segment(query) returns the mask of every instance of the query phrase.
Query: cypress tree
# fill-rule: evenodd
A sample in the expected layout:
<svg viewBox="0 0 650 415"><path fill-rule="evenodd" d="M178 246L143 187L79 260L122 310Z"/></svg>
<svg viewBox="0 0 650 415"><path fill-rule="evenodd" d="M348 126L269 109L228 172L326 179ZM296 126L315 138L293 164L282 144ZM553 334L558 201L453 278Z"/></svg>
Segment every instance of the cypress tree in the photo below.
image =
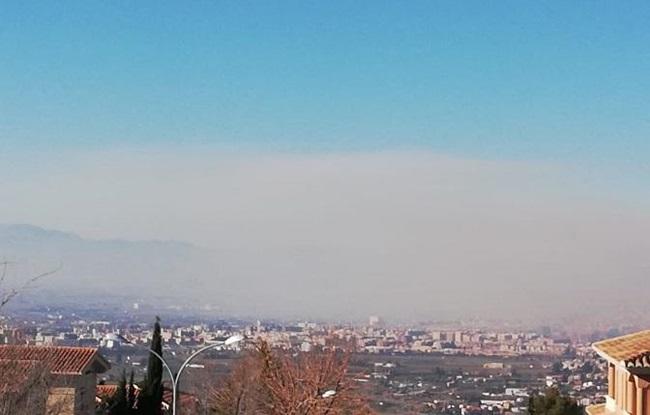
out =
<svg viewBox="0 0 650 415"><path fill-rule="evenodd" d="M147 372L143 387L140 396L138 408L138 414L143 415L159 415L161 406L163 393L162 384L163 366L161 361L152 353L150 353L147 368ZM160 321L159 317L156 317L151 345L151 349L156 352L159 356L162 356L162 342Z"/></svg>
<svg viewBox="0 0 650 415"><path fill-rule="evenodd" d="M117 388L115 395L109 400L108 405L108 412L112 415L128 415L128 410L127 393L126 376L125 371L123 371L119 382Z"/></svg>

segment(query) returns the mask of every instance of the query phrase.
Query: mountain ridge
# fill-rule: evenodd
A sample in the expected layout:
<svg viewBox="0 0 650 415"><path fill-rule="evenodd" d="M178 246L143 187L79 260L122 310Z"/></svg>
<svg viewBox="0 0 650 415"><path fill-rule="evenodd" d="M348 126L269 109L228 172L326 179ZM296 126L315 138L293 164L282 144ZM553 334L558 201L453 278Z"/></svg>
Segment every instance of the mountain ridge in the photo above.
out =
<svg viewBox="0 0 650 415"><path fill-rule="evenodd" d="M118 243L174 245L197 249L205 249L194 244L184 241L174 240L142 239L132 240L120 238L96 239L83 237L73 232L47 228L35 225L24 223L12 224L0 223L0 238L8 236L17 236L19 237L34 236L44 237L50 239L58 238L73 241L82 241L90 243Z"/></svg>
<svg viewBox="0 0 650 415"><path fill-rule="evenodd" d="M15 284L41 272L61 268L55 274L42 282L41 287L56 293L96 296L106 293L168 295L197 297L205 283L214 278L212 255L207 249L182 241L103 239L86 239L74 233L48 229L28 224L0 224L0 259L10 263L10 279L6 282Z"/></svg>

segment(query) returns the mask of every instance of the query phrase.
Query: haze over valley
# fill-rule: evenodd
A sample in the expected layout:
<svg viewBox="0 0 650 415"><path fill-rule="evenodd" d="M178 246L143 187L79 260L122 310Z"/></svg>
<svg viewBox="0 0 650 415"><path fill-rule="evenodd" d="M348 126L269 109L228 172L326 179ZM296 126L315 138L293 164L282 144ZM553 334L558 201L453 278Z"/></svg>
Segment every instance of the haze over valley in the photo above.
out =
<svg viewBox="0 0 650 415"><path fill-rule="evenodd" d="M107 293L136 295L146 289L173 302L210 304L223 312L250 316L332 318L364 318L370 314L390 315L396 320L423 320L462 317L523 318L537 321L608 313L598 299L623 289L631 304L643 303L645 282L649 273L650 223L644 191L633 193L599 180L598 172L557 163L478 160L435 155L429 152L384 152L341 155L277 154L232 154L216 151L176 153L171 151L124 154L105 152L71 155L65 165L48 160L17 185L5 179L4 194L11 203L0 203L0 216L15 223L32 223L44 227L4 226L0 229L0 248L6 258L15 262L17 276L25 277L34 271L62 265L62 270L42 285L59 293L101 296ZM27 161L18 161L17 169L27 168Z"/></svg>

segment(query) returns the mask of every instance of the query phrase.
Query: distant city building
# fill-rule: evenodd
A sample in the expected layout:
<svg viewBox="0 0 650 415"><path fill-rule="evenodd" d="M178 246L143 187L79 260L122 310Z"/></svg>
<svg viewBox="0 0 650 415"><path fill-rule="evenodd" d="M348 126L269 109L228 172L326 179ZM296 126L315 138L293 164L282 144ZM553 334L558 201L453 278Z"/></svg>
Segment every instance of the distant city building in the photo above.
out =
<svg viewBox="0 0 650 415"><path fill-rule="evenodd" d="M368 323L370 327L378 327L383 326L384 322L383 321L379 316L376 316L372 315L374 316L370 316L368 320Z"/></svg>

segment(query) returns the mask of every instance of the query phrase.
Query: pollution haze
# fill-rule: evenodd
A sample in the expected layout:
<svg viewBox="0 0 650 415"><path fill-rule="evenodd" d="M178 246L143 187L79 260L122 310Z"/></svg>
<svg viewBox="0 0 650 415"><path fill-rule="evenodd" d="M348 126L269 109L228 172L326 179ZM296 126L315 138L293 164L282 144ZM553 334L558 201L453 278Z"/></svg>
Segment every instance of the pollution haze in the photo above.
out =
<svg viewBox="0 0 650 415"><path fill-rule="evenodd" d="M176 148L170 147L72 151L51 156L7 157L0 170L1 196L0 201L0 244L4 258L27 265L17 268L17 278L61 262L64 268L41 288L85 295L136 293L145 289L184 303L216 305L221 312L255 317L357 319L376 313L394 320L424 320L477 317L500 319L522 318L540 321L607 313L608 305L598 300L613 292L622 295L632 304L644 304L650 264L650 215L647 190L600 169L558 162L481 159L445 155L426 150L324 153L249 153L207 148Z"/></svg>
<svg viewBox="0 0 650 415"><path fill-rule="evenodd" d="M387 320L429 320L471 318L551 320L650 317L647 282L650 271L650 124L647 111L650 106L650 2L478 2L413 0L408 2L155 2L143 0L125 5L118 2L3 2L1 11L0 64L0 223L6 224L0 256L13 261L12 276L19 279L62 264L63 269L43 284L41 289L82 299L127 294L136 298L154 294L182 304L212 304L219 313L256 317L359 319L378 314Z"/></svg>

